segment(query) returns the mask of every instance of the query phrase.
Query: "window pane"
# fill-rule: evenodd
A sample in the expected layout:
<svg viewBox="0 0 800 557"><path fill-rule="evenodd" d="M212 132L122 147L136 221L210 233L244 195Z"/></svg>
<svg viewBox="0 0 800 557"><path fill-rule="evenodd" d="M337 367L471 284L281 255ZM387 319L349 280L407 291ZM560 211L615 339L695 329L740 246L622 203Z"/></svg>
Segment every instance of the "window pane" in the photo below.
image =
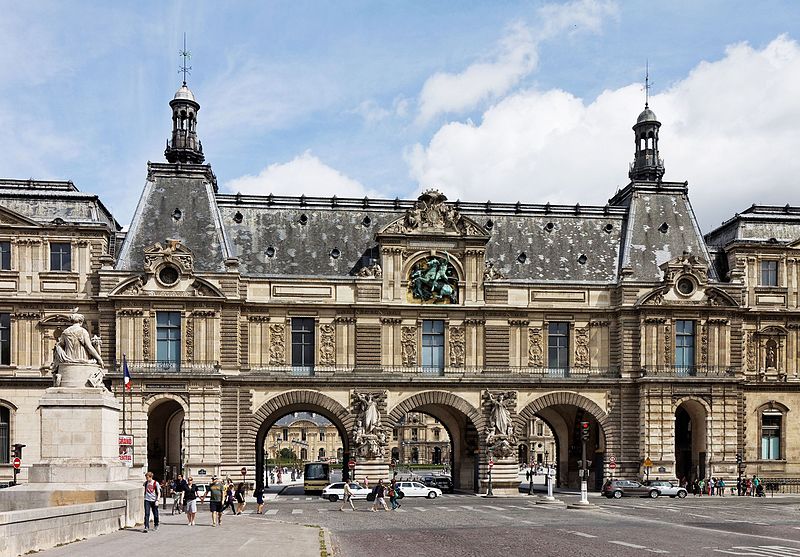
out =
<svg viewBox="0 0 800 557"><path fill-rule="evenodd" d="M53 271L71 271L71 243L53 242L50 245L50 269Z"/></svg>
<svg viewBox="0 0 800 557"><path fill-rule="evenodd" d="M0 243L0 269L5 270L11 270L11 243L5 241Z"/></svg>
<svg viewBox="0 0 800 557"><path fill-rule="evenodd" d="M314 361L315 341L314 337L315 321L311 318L292 318L292 331L291 335L292 341L291 362L294 367L305 368L309 368L314 366Z"/></svg>
<svg viewBox="0 0 800 557"><path fill-rule="evenodd" d="M434 370L444 370L444 320L423 320L422 327L422 367Z"/></svg>
<svg viewBox="0 0 800 557"><path fill-rule="evenodd" d="M8 408L0 406L0 463L8 463L10 459L10 411Z"/></svg>
<svg viewBox="0 0 800 557"><path fill-rule="evenodd" d="M156 357L158 361L179 363L181 354L181 316L180 312L157 312L156 316L157 350Z"/></svg>
<svg viewBox="0 0 800 557"><path fill-rule="evenodd" d="M11 338L10 317L10 313L0 313L0 365L11 365Z"/></svg>
<svg viewBox="0 0 800 557"><path fill-rule="evenodd" d="M682 368L692 368L695 364L695 352L694 354L695 342L694 333L695 325L694 321L688 320L676 320L676 327L675 350L675 366Z"/></svg>
<svg viewBox="0 0 800 557"><path fill-rule="evenodd" d="M557 368L566 369L569 365L569 323L563 322L553 322L548 324L548 366L551 368Z"/></svg>
<svg viewBox="0 0 800 557"><path fill-rule="evenodd" d="M761 261L761 284L765 286L777 286L777 269L778 261Z"/></svg>

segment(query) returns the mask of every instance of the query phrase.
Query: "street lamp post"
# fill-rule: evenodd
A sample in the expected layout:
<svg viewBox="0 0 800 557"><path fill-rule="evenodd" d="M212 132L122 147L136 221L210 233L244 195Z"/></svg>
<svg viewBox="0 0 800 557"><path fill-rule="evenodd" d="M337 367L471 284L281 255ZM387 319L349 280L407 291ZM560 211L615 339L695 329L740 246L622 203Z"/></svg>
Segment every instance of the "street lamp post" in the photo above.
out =
<svg viewBox="0 0 800 557"><path fill-rule="evenodd" d="M554 500L553 493L553 489L551 476L551 470L550 465L548 459L548 451L544 451L545 463L546 474L547 494L547 500Z"/></svg>
<svg viewBox="0 0 800 557"><path fill-rule="evenodd" d="M494 463L493 459L491 455L491 448L486 450L489 457L488 466L488 483L486 497L493 497L492 474L492 470Z"/></svg>

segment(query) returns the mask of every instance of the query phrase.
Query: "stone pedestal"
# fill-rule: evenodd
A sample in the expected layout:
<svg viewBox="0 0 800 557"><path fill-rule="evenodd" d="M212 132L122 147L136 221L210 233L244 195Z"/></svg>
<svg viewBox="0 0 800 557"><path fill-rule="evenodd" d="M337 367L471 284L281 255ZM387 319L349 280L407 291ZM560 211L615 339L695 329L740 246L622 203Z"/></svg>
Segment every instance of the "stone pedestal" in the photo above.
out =
<svg viewBox="0 0 800 557"><path fill-rule="evenodd" d="M102 370L97 365L61 363L59 367L61 378L60 386L48 388L40 400L41 448L41 461L32 465L29 474L29 483L8 489L6 501L11 508L3 510L19 510L40 507L83 504L101 501L123 500L127 502L124 525L130 527L143 521L143 479L130 482L128 468L119 461L119 424L121 405L104 387L90 387L89 377L98 377Z"/></svg>
<svg viewBox="0 0 800 557"><path fill-rule="evenodd" d="M351 478L356 481L363 484L365 475L369 481L369 487L373 487L381 478L385 482L391 479L390 467L387 462L380 460L362 460L356 462L356 467L352 474Z"/></svg>
<svg viewBox="0 0 800 557"><path fill-rule="evenodd" d="M514 459L504 459L502 460L495 460L492 470L492 487L493 495L498 496L516 496L520 495L519 488L519 463ZM481 493L486 493L488 488L488 460L481 462Z"/></svg>

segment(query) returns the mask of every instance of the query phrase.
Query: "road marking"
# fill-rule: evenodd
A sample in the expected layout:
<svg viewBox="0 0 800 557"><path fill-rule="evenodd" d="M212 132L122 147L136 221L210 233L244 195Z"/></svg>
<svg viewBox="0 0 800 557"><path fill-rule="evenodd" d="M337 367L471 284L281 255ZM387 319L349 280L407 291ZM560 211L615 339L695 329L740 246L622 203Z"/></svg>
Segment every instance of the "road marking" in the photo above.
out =
<svg viewBox="0 0 800 557"><path fill-rule="evenodd" d="M472 506L462 505L459 507L469 511L475 512L479 512L483 513L488 512L481 509L477 509L474 507Z"/></svg>
<svg viewBox="0 0 800 557"><path fill-rule="evenodd" d="M614 544L627 547L638 549L648 549L644 546L630 543L627 542L610 540L608 543Z"/></svg>
<svg viewBox="0 0 800 557"><path fill-rule="evenodd" d="M687 514L689 516L691 516L701 518L711 519L712 517L710 516L697 514L691 513L684 513Z"/></svg>
<svg viewBox="0 0 800 557"><path fill-rule="evenodd" d="M531 525L538 525L538 523L532 521L526 520L519 520L518 522Z"/></svg>
<svg viewBox="0 0 800 557"><path fill-rule="evenodd" d="M301 509L293 509L292 512L293 516L295 514L303 514L303 510Z"/></svg>
<svg viewBox="0 0 800 557"><path fill-rule="evenodd" d="M394 512L404 513L409 512L403 509L398 508L394 510L396 511Z"/></svg>
<svg viewBox="0 0 800 557"><path fill-rule="evenodd" d="M510 508L527 510L531 507L524 506L514 505L506 505L506 508Z"/></svg>
<svg viewBox="0 0 800 557"><path fill-rule="evenodd" d="M300 499L299 497L296 497L292 498L292 501L299 501Z"/></svg>
<svg viewBox="0 0 800 557"><path fill-rule="evenodd" d="M320 508L319 507L318 512L322 513L326 512L330 512L334 509L324 508Z"/></svg>
<svg viewBox="0 0 800 557"><path fill-rule="evenodd" d="M426 512L427 510L426 508L416 507L412 507L413 509L418 511L421 512Z"/></svg>
<svg viewBox="0 0 800 557"><path fill-rule="evenodd" d="M500 511L505 510L501 507L486 505L482 508L492 509L490 510Z"/></svg>
<svg viewBox="0 0 800 557"><path fill-rule="evenodd" d="M459 509L448 507L442 507L445 511L451 512L455 512Z"/></svg>
<svg viewBox="0 0 800 557"><path fill-rule="evenodd" d="M767 557L765 556L783 557L792 557L800 555L800 550L781 546L734 546L729 550L715 549L714 552L736 555Z"/></svg>
<svg viewBox="0 0 800 557"><path fill-rule="evenodd" d="M277 514L279 510L275 509L270 509L265 512L265 515L268 515L273 516Z"/></svg>
<svg viewBox="0 0 800 557"><path fill-rule="evenodd" d="M311 501L314 499L311 497L306 497L305 500L307 501Z"/></svg>
<svg viewBox="0 0 800 557"><path fill-rule="evenodd" d="M565 530L566 533L568 533L582 537L587 538L597 538L597 536L577 531L573 531Z"/></svg>

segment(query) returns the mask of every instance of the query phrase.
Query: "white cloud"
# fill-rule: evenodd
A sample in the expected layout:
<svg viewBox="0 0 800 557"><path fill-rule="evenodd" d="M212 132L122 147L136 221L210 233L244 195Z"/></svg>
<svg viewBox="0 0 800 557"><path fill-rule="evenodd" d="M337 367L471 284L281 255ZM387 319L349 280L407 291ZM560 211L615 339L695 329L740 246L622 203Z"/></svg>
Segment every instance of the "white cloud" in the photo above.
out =
<svg viewBox="0 0 800 557"><path fill-rule="evenodd" d="M337 170L327 165L309 151L307 151L288 162L270 164L256 176L246 175L227 182L225 188L232 192L240 192L244 194L263 195L269 194L298 196L302 194L310 196L366 197L381 197L380 193L368 189L357 181L346 176Z"/></svg>
<svg viewBox="0 0 800 557"><path fill-rule="evenodd" d="M660 149L667 171L665 180L690 181L690 198L705 231L755 202L775 204L800 203L796 177L800 174L800 157L795 156L800 142L800 45L782 35L760 50L745 44L730 46L722 60L701 63L666 92L651 97L651 105L662 122ZM636 84L604 92L589 103L560 90L523 90L505 97L485 112L479 124L452 122L440 127L427 146L416 145L406 152L412 176L423 187L438 186L452 198L516 201L604 204L620 185L627 183L627 166L634 152L632 125L641 106L641 85Z"/></svg>
<svg viewBox="0 0 800 557"><path fill-rule="evenodd" d="M606 16L616 14L616 4L610 1L588 0L577 0L563 4L548 4L539 9L537 25L533 28L519 22L511 26L507 34L499 43L495 52L458 73L439 72L427 79L423 86L419 96L418 124L425 124L438 115L448 113L460 113L472 109L487 100L500 97L510 90L535 69L538 63L538 45L540 41L552 38L566 31L571 33L583 30L597 32Z"/></svg>

